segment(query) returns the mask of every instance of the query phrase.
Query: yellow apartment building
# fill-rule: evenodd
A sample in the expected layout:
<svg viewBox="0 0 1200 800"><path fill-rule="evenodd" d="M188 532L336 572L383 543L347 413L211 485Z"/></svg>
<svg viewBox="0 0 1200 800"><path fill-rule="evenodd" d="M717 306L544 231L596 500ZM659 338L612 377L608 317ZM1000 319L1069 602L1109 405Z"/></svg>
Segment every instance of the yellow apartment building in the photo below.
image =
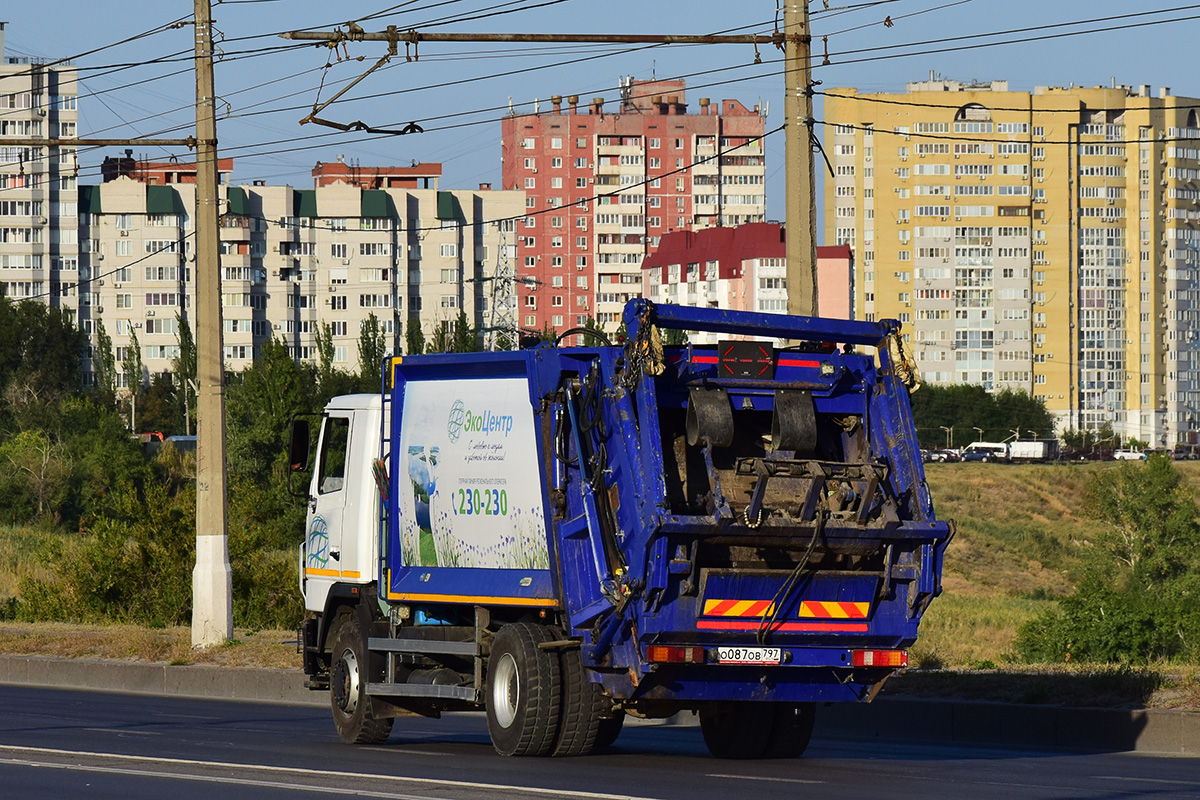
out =
<svg viewBox="0 0 1200 800"><path fill-rule="evenodd" d="M1006 81L964 84L931 75L928 81L907 84L905 94L863 94L852 88L829 89L825 98L825 148L834 169L825 190L825 243L851 245L856 252L855 313L859 317L901 319L926 381L935 384L980 384L991 390L1021 389L1042 399L1062 429L1097 429L1107 420L1118 433L1162 445L1195 441L1200 425L1200 344L1196 332L1200 295L1200 99L1173 96L1166 87L1154 94L1149 86L1038 87L1031 93L1010 91Z"/></svg>

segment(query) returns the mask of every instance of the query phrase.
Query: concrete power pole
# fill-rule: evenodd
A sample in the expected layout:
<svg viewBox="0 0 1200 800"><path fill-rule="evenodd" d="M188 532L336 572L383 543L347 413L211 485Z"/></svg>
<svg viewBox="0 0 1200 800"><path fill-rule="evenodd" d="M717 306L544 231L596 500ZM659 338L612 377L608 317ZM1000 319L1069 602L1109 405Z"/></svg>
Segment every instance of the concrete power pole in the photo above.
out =
<svg viewBox="0 0 1200 800"><path fill-rule="evenodd" d="M197 171L196 202L196 332L198 392L197 423L197 469L196 562L193 574L193 603L192 642L195 648L222 644L232 636L231 574L228 554L222 324L220 301L218 180L211 8L208 0L194 0L195 36Z"/></svg>
<svg viewBox="0 0 1200 800"><path fill-rule="evenodd" d="M786 0L784 11L784 39L786 91L784 107L786 132L786 268L789 315L816 315L818 308L816 238L815 182L812 143L814 121L811 88L811 34L807 0Z"/></svg>

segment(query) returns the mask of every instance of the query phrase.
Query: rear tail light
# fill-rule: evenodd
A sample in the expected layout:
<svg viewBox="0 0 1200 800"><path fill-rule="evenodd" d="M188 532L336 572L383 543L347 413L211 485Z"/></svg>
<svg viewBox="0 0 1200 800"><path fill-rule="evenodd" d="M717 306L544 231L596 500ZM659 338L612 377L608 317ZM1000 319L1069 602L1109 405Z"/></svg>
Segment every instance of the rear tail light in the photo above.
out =
<svg viewBox="0 0 1200 800"><path fill-rule="evenodd" d="M906 650L856 650L851 652L853 667L878 667L897 668L908 667L908 655Z"/></svg>
<svg viewBox="0 0 1200 800"><path fill-rule="evenodd" d="M668 663L704 663L706 659L705 647L697 646L651 645L646 648L646 658L647 662Z"/></svg>

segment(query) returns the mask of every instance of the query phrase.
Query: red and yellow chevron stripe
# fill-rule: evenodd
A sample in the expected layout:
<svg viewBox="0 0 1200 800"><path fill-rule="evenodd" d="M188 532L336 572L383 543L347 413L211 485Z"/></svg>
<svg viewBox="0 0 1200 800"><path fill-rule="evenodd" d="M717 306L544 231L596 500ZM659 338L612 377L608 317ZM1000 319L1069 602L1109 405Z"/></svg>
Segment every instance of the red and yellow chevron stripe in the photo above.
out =
<svg viewBox="0 0 1200 800"><path fill-rule="evenodd" d="M799 614L799 618L842 619L866 619L871 605L867 602L810 601L809 601L802 601Z"/></svg>
<svg viewBox="0 0 1200 800"><path fill-rule="evenodd" d="M768 600L706 600L704 605L703 614L707 616L732 617L761 617L772 613L774 608L773 602Z"/></svg>

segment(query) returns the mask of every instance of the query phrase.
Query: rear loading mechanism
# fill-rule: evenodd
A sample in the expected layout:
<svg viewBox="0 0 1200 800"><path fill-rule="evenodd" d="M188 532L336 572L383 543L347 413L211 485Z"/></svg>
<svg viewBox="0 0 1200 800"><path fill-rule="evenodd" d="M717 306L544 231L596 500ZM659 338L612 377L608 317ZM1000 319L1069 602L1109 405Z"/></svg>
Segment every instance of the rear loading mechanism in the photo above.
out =
<svg viewBox="0 0 1200 800"><path fill-rule="evenodd" d="M335 720L348 741L387 735L381 723L405 709L425 714L484 707L495 748L506 755L578 755L614 740L624 715L659 716L697 709L712 753L730 757L798 755L807 743L816 702L869 700L906 660L922 614L940 588L941 561L954 525L936 519L924 477L904 381L910 375L895 322L868 323L663 306L635 300L625 310L629 340L622 346L396 358L385 369L380 466L383 526L366 590L355 597L330 595L303 631L306 670L316 686L329 685ZM729 338L712 345L662 347L659 327L801 342L777 350L771 342ZM362 643L347 647L351 618Z"/></svg>

